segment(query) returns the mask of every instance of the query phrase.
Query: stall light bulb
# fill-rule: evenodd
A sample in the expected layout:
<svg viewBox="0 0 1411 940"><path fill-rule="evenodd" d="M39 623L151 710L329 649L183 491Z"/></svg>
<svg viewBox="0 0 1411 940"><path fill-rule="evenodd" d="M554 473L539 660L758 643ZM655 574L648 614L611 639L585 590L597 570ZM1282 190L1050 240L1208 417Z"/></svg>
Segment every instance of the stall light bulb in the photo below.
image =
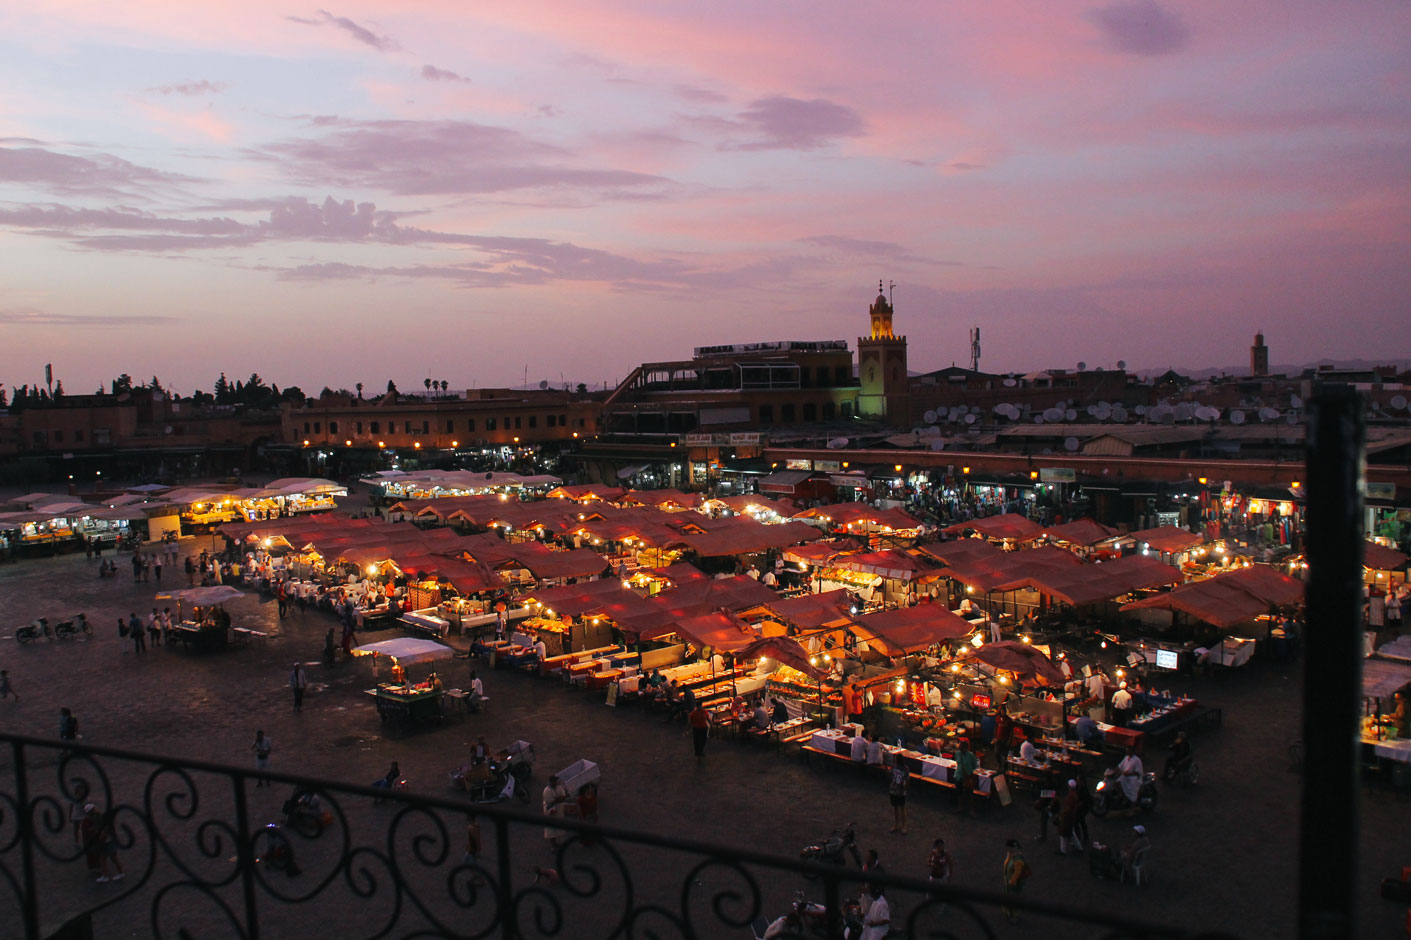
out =
<svg viewBox="0 0 1411 940"><path fill-rule="evenodd" d="M952 664L951 669L952 673L958 673L960 670L960 666L957 662L956 664Z"/></svg>
<svg viewBox="0 0 1411 940"><path fill-rule="evenodd" d="M956 700L961 700L961 693L957 690L952 692L952 698Z"/></svg>
<svg viewBox="0 0 1411 940"><path fill-rule="evenodd" d="M818 662L818 658L815 656L811 656L809 661L811 665L815 665L816 666Z"/></svg>
<svg viewBox="0 0 1411 940"><path fill-rule="evenodd" d="M1100 644L1100 648L1105 649L1107 648L1107 644L1106 640L1102 640Z"/></svg>
<svg viewBox="0 0 1411 940"><path fill-rule="evenodd" d="M1029 644L1032 642L1030 636L1026 635L1021 638L1021 639L1024 644Z"/></svg>
<svg viewBox="0 0 1411 940"><path fill-rule="evenodd" d="M823 660L826 662L831 662L831 656L825 652L823 655Z"/></svg>
<svg viewBox="0 0 1411 940"><path fill-rule="evenodd" d="M999 679L1000 684L1008 684L1008 677L1004 676L1000 676Z"/></svg>
<svg viewBox="0 0 1411 940"><path fill-rule="evenodd" d="M1125 676L1125 671L1120 668L1116 670L1116 675L1119 679Z"/></svg>
<svg viewBox="0 0 1411 940"><path fill-rule="evenodd" d="M367 567L367 573L370 575L376 575L378 571L377 565L373 564L369 564Z"/></svg>

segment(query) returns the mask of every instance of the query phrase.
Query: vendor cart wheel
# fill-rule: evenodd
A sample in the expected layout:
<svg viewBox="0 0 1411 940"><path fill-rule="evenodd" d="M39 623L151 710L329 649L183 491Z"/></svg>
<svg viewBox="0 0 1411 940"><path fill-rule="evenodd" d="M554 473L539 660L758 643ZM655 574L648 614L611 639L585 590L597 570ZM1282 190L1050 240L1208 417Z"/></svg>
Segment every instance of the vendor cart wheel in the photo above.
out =
<svg viewBox="0 0 1411 940"><path fill-rule="evenodd" d="M32 637L24 633L17 632L14 637L17 643L24 644L30 641Z"/></svg>

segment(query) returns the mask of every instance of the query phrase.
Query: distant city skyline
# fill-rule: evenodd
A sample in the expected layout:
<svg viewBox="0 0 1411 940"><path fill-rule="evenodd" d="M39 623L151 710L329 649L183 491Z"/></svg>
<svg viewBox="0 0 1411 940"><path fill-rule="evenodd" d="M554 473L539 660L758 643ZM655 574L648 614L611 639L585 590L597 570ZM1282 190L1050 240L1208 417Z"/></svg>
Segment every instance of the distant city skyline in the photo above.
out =
<svg viewBox="0 0 1411 940"><path fill-rule="evenodd" d="M854 347L879 281L895 282L896 329L907 336L913 371L969 364L969 329L982 327L982 369L1001 372L1056 368L1237 368L1261 328L1275 364L1403 353L1411 276L1411 6L1387 3L1332 5L1311 0L1022 2L687 4L534 0L499 6L367 0L323 7L253 0L185 5L74 2L0 7L0 383L41 383L49 361L69 393L88 393L123 372L188 393L252 373L315 395L324 385L382 392L389 377L411 393L428 377L464 389L532 383L610 385L643 361L689 358L693 346L793 339L846 339Z"/></svg>

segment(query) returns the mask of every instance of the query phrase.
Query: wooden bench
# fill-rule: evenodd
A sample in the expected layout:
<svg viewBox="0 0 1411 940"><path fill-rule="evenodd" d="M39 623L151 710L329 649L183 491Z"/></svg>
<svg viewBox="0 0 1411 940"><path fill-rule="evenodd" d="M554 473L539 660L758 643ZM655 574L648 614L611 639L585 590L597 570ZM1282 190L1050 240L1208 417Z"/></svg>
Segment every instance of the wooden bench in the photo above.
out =
<svg viewBox="0 0 1411 940"><path fill-rule="evenodd" d="M269 633L262 631L244 627L231 627L232 639L232 645L242 646L247 644L253 638L267 639L270 635Z"/></svg>

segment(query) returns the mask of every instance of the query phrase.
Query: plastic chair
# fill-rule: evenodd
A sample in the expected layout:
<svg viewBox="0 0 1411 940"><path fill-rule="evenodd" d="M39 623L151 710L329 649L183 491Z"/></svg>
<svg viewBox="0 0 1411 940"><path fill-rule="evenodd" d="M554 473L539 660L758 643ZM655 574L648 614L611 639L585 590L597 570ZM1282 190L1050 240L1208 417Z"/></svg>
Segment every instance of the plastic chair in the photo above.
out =
<svg viewBox="0 0 1411 940"><path fill-rule="evenodd" d="M1135 857L1128 864L1123 866L1120 878L1120 882L1126 882L1130 874L1134 883L1139 886L1149 883L1149 877L1147 865L1147 856L1150 850L1144 850Z"/></svg>

